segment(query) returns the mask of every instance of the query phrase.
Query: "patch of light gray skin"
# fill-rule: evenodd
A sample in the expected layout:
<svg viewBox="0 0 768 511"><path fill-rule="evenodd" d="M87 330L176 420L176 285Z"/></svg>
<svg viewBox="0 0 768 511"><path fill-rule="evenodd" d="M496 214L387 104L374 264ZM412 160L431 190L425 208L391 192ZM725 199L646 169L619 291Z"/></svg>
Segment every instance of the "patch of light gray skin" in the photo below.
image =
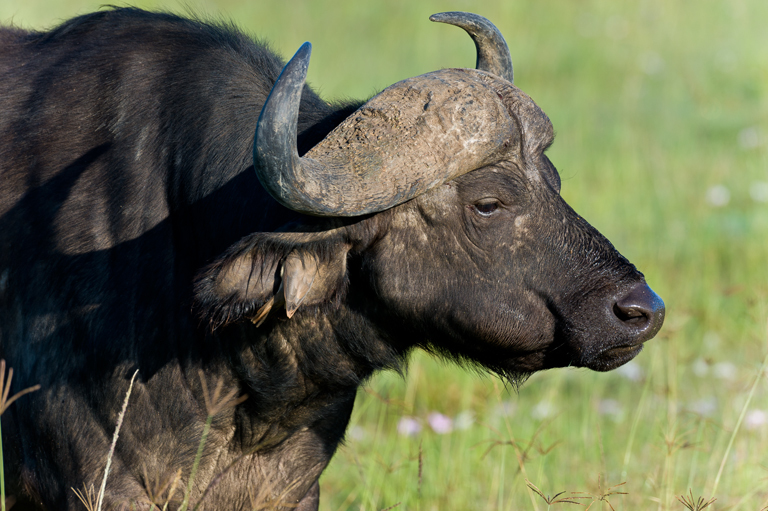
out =
<svg viewBox="0 0 768 511"><path fill-rule="evenodd" d="M541 178L539 170L535 168L527 168L525 174L526 172L526 177L528 178L531 183L540 184L541 182Z"/></svg>

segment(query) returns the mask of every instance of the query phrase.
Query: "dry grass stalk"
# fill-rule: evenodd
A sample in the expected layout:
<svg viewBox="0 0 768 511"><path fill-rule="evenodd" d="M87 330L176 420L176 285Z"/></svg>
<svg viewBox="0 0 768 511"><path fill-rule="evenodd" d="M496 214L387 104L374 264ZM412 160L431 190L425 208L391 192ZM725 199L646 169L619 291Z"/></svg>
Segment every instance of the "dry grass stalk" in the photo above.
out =
<svg viewBox="0 0 768 511"><path fill-rule="evenodd" d="M152 506L151 509L160 508L164 511L167 510L169 503L173 501L174 495L177 489L182 476L182 470L180 469L174 473L167 474L163 477L156 474L150 479L145 465L142 468L144 486L148 499Z"/></svg>
<svg viewBox="0 0 768 511"><path fill-rule="evenodd" d="M97 502L96 511L101 511L104 496L106 487L106 483L111 466L111 464L116 444L119 437L119 433L122 425L135 379L139 371L137 369L132 376L118 419L106 463L105 470Z"/></svg>
<svg viewBox="0 0 768 511"><path fill-rule="evenodd" d="M423 457L422 440L419 444L418 465L418 495L421 499L422 490L423 470Z"/></svg>
<svg viewBox="0 0 768 511"><path fill-rule="evenodd" d="M95 511L97 504L97 499L95 494L95 490L93 486L87 487L84 482L82 490L71 488L77 497L83 504L88 511Z"/></svg>
<svg viewBox="0 0 768 511"><path fill-rule="evenodd" d="M181 480L181 469L179 469L174 479L170 488L168 497L166 501L163 506L162 511L167 511L169 503L171 502Z"/></svg>
<svg viewBox="0 0 768 511"><path fill-rule="evenodd" d="M234 460L223 470L212 479L201 496L199 501L192 510L197 511L206 497L210 492L226 475L237 464L244 459L260 450L267 442L262 442L247 450ZM287 433L281 436L281 440L287 438Z"/></svg>
<svg viewBox="0 0 768 511"><path fill-rule="evenodd" d="M36 385L24 389L9 398L10 389L13 375L13 368L8 368L8 377L6 382L5 375L6 363L4 359L0 359L0 417L13 402L25 394L36 391L40 389L40 385ZM15 501L10 498L6 499L4 479L4 465L2 453L2 429L0 426L0 510L4 511L12 506Z"/></svg>
<svg viewBox="0 0 768 511"><path fill-rule="evenodd" d="M290 492L294 490L299 484L298 479L285 487L275 500L272 496L272 485L268 483L267 485L260 487L258 492L255 496L249 487L248 493L251 506L251 511L268 511L286 508L293 508L298 507L298 503L286 503L285 500Z"/></svg>
<svg viewBox="0 0 768 511"><path fill-rule="evenodd" d="M229 408L233 408L246 400L248 396L244 395L237 397L238 389L233 389L223 396L222 391L224 382L222 378L218 380L213 392L209 394L209 391L205 375L201 369L199 375L203 389L203 396L208 416L215 416Z"/></svg>
<svg viewBox="0 0 768 511"><path fill-rule="evenodd" d="M481 457L483 460L495 447L508 445L514 448L518 460L519 468L521 472L525 463L531 459L530 452L534 450L543 456L552 451L561 441L556 441L548 446L541 445L541 442L537 442L538 438L549 425L555 420L556 416L548 420L543 421L537 428L530 440L524 444L514 439L502 440L502 436L500 432L491 426L485 425L499 436L497 439L490 439L486 441L492 443L486 450Z"/></svg>
<svg viewBox="0 0 768 511"><path fill-rule="evenodd" d="M179 511L186 511L188 508L195 476L201 460L208 433L209 433L213 418L220 413L230 408L233 408L246 400L248 396L245 395L237 397L238 389L234 389L223 395L222 394L224 382L222 378L218 380L213 392L209 392L208 385L203 371L199 369L199 375L203 392L203 396L206 409L208 415L206 419L198 448L189 477L187 487L183 501ZM203 498L208 492L209 486L203 494ZM195 507L196 510L200 505L201 500Z"/></svg>
<svg viewBox="0 0 768 511"><path fill-rule="evenodd" d="M10 389L13 375L13 368L9 368L7 382L5 379L5 375L6 363L4 359L0 359L0 417L13 402L22 396L40 389L40 385L36 385L24 389L18 392L9 398Z"/></svg>
<svg viewBox="0 0 768 511"><path fill-rule="evenodd" d="M689 496L684 495L676 496L677 500L681 502L685 507L691 511L701 511L714 503L718 499L712 498L707 501L702 497L695 499L692 494L692 490L689 488Z"/></svg>
<svg viewBox="0 0 768 511"><path fill-rule="evenodd" d="M605 490L602 489L601 478L599 475L598 480L598 492L595 494L587 494L589 497L573 497L576 498L592 498L592 501L586 509L588 510L597 502L605 502L612 511L616 511L608 499L609 496L618 495L627 495L627 492L613 491L615 489L626 484L626 481L610 487ZM585 492L573 492L576 494L587 493Z"/></svg>
<svg viewBox="0 0 768 511"><path fill-rule="evenodd" d="M529 489L541 497L547 504L549 507L553 504L568 503L572 504L581 505L582 504L572 499L577 499L590 498L588 497L559 497L567 492L563 491L558 493L553 496L546 495L537 487L532 482L525 478L525 481Z"/></svg>

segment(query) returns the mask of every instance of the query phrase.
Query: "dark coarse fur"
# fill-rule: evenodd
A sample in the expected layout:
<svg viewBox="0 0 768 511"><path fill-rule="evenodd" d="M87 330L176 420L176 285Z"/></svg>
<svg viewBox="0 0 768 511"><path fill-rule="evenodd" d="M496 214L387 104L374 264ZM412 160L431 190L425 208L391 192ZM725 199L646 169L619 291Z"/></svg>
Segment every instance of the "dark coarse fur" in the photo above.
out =
<svg viewBox="0 0 768 511"><path fill-rule="evenodd" d="M377 369L402 367L411 348L419 346L514 377L541 369L572 364L607 370L629 359L659 327L628 327L610 311L617 298L643 282L642 275L560 199L558 174L542 152L552 139L547 117L517 88L505 101L521 130L520 156L469 173L391 210L348 220L306 217L280 206L263 190L252 168L253 135L261 109L284 63L267 48L227 26L125 8L111 9L75 18L46 33L0 28L0 354L15 370L14 391L38 383L42 389L19 400L2 417L9 492L17 498L16 509L80 509L71 487L99 486L116 419L132 373L139 370L107 483L105 508L149 509L154 484L180 472L185 486L207 415L199 370L212 388L217 380L249 399L215 416L190 501L202 499L207 509L251 509L253 494L287 509L316 510L319 496L317 481L343 437L358 386ZM305 86L299 112L298 149L303 155L360 105L329 105Z"/></svg>
<svg viewBox="0 0 768 511"><path fill-rule="evenodd" d="M191 314L193 274L250 232L276 230L297 216L275 204L261 189L251 166L253 133L260 109L284 63L272 52L232 29L134 9L112 9L76 18L45 34L2 29L0 60L2 113L0 120L2 175L0 231L0 265L2 276L0 334L3 356L16 371L15 384L40 383L44 390L26 398L3 418L11 487L23 508L27 498L57 510L78 505L69 488L94 483L103 467L117 407L125 388L125 376L137 367L145 389L134 395L125 425L145 423L146 431L125 429L117 452L127 458L115 466L113 494L142 495L138 483L117 482L141 473L142 464L167 473L190 469L205 412L198 397L178 379L190 375L189 387L197 388L195 367L227 366L234 346L205 340L206 331ZM306 87L301 106L299 149L303 152L312 146L357 106L330 106ZM270 402L288 385L277 371L246 375ZM317 443L330 454L344 431L344 412L324 426L332 430ZM127 452L148 443L162 452L137 455ZM154 440L154 427L173 432L168 440ZM166 404L160 396L172 387L180 396ZM354 390L345 394L344 407L350 408ZM256 355L270 361L269 345ZM243 407L257 407L260 398Z"/></svg>

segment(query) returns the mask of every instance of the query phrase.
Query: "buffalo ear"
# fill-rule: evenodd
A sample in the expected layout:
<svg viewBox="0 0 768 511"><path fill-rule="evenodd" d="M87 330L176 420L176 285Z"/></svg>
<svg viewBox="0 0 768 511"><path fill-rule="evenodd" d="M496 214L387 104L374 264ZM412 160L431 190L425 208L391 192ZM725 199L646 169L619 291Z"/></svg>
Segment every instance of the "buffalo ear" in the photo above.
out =
<svg viewBox="0 0 768 511"><path fill-rule="evenodd" d="M350 247L342 242L325 239L314 233L287 233L269 234L259 233L243 240L225 255L209 267L196 283L196 300L201 313L216 327L246 318L259 326L265 321L270 312L284 309L288 318L292 317L300 307L314 306L329 303L344 290L346 278L346 257Z"/></svg>

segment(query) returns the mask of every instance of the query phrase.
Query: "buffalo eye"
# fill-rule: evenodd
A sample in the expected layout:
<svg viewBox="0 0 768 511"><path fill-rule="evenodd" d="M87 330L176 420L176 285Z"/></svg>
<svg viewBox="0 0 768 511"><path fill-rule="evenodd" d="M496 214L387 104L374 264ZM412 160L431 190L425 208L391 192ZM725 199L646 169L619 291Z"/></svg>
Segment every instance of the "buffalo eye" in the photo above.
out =
<svg viewBox="0 0 768 511"><path fill-rule="evenodd" d="M484 217L490 217L497 210L499 206L499 202L495 199L484 199L474 204L474 210L480 215Z"/></svg>

